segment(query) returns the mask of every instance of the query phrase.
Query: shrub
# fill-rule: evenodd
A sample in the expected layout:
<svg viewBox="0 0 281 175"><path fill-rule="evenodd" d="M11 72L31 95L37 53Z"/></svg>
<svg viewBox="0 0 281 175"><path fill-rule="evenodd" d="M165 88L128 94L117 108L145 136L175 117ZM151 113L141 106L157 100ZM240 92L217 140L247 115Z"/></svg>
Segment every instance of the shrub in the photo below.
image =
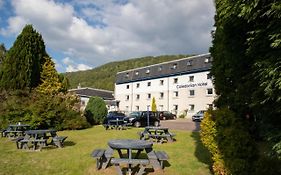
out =
<svg viewBox="0 0 281 175"><path fill-rule="evenodd" d="M213 165L213 170L215 174L251 174L255 160L257 151L253 141L251 138L247 129L245 126L245 121L241 121L233 112L228 109L221 109L214 111L208 111L205 115L203 120L201 123L201 133L200 133L203 144L208 148L212 155Z"/></svg>
<svg viewBox="0 0 281 175"><path fill-rule="evenodd" d="M89 100L85 109L85 115L88 122L93 125L96 124L101 124L106 116L107 114L107 110L106 105L104 101L104 100L99 97L91 97Z"/></svg>

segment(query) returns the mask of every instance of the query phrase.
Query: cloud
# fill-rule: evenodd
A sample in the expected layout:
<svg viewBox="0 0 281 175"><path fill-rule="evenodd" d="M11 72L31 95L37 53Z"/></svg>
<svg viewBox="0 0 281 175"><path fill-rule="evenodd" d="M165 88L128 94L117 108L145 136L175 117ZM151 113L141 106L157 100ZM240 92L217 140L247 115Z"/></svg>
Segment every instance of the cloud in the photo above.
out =
<svg viewBox="0 0 281 175"><path fill-rule="evenodd" d="M0 29L1 35L17 34L22 28L25 23L32 23L37 30L41 33L46 43L46 46L62 53L76 62L77 64L69 66L67 70L78 69L78 63L82 62L86 63L92 67L95 67L108 62L135 57L154 55L171 54L206 53L211 43L211 32L213 24L214 8L213 1L207 0L134 0L114 0L110 1L98 0L94 1L90 0L84 0L82 1L74 0L70 3L66 3L67 1L41 0L12 0L15 16L8 18L8 27ZM80 64L82 68L87 65Z"/></svg>
<svg viewBox="0 0 281 175"><path fill-rule="evenodd" d="M74 61L68 57L67 57L65 58L64 58L62 62L63 62L64 65L66 65L66 72L72 72L86 70L91 69L91 67L84 64L78 64Z"/></svg>

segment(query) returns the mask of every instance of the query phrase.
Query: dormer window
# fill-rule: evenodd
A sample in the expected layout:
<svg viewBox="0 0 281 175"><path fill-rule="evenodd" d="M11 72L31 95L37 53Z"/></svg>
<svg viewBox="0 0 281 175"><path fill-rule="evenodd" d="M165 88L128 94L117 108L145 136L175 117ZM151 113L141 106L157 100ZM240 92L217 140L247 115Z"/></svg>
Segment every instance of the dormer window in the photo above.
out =
<svg viewBox="0 0 281 175"><path fill-rule="evenodd" d="M191 66L192 64L192 60L188 60L187 62L187 66Z"/></svg>
<svg viewBox="0 0 281 175"><path fill-rule="evenodd" d="M139 75L139 72L137 71L136 70L135 75Z"/></svg>
<svg viewBox="0 0 281 175"><path fill-rule="evenodd" d="M149 74L150 73L150 69L147 69L146 72L146 74Z"/></svg>
<svg viewBox="0 0 281 175"><path fill-rule="evenodd" d="M173 64L171 68L172 69L176 69L177 68L177 64Z"/></svg>
<svg viewBox="0 0 281 175"><path fill-rule="evenodd" d="M205 63L207 63L211 62L211 57L207 57L206 59L205 57Z"/></svg>

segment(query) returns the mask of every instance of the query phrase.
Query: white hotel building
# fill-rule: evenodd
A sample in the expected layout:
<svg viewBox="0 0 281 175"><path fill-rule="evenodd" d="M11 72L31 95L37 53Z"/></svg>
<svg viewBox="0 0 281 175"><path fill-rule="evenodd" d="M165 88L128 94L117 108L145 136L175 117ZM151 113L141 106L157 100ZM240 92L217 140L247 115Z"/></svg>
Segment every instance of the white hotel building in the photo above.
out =
<svg viewBox="0 0 281 175"><path fill-rule="evenodd" d="M115 87L115 98L119 103L119 110L127 112L136 111L141 111L146 110L151 107L153 97L155 97L158 112L159 111L170 111L179 115L186 112L188 118L198 111L207 109L213 106L213 102L216 96L214 90L212 79L210 75L211 63L211 58L210 54L203 54L205 55L200 55L162 63L139 68L120 72L117 73Z"/></svg>

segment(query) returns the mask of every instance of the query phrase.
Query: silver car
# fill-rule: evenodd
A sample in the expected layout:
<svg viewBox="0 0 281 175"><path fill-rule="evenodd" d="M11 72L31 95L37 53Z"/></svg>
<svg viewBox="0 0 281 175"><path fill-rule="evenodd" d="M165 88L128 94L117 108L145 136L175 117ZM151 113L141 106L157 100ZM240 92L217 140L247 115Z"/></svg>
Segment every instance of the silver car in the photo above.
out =
<svg viewBox="0 0 281 175"><path fill-rule="evenodd" d="M206 111L205 110L201 110L199 111L195 114L192 116L192 121L199 121L203 120L204 114Z"/></svg>

